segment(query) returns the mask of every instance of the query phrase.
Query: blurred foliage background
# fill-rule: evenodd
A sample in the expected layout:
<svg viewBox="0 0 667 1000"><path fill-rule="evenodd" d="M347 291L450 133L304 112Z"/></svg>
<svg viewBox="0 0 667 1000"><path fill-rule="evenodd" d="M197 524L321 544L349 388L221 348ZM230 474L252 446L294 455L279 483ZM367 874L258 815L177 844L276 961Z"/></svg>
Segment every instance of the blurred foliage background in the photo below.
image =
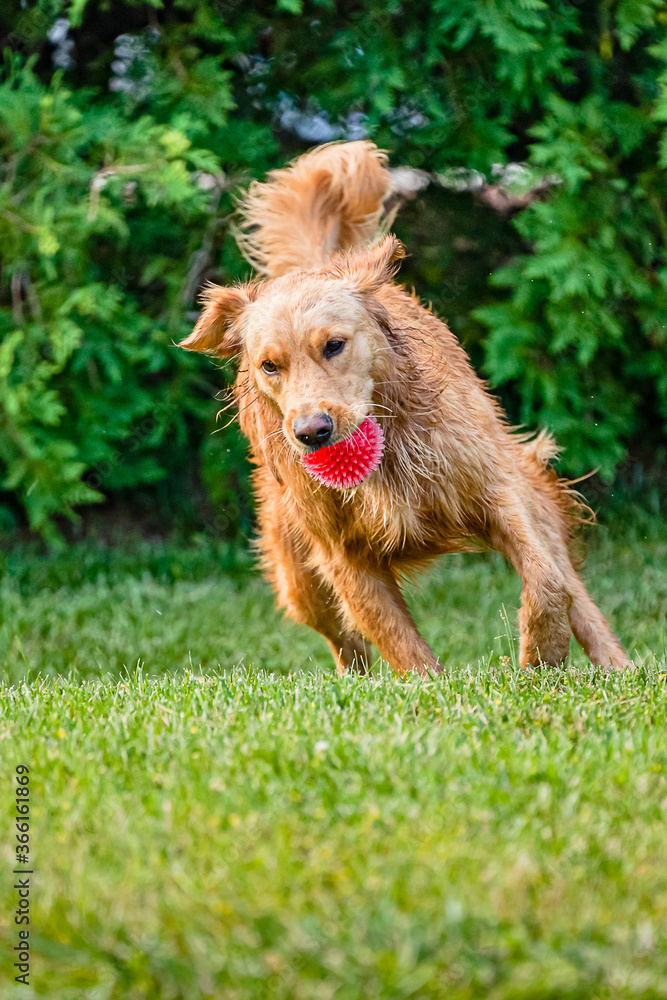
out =
<svg viewBox="0 0 667 1000"><path fill-rule="evenodd" d="M667 408L667 7L662 0L345 0L272 0L154 0L144 3L86 0L0 1L0 36L4 53L0 87L0 532L12 536L25 527L55 541L70 518L105 500L98 523L121 520L239 537L252 530L245 447L236 427L215 423L215 396L231 375L174 347L197 316L197 294L204 281L231 282L250 273L234 243L231 221L235 194L256 176L323 141L369 137L390 151L392 163L426 170L430 184L401 210L395 228L411 254L401 274L450 324L517 424L549 426L563 447L560 471L577 476L597 467L603 481L648 494L666 460ZM493 205L483 191L546 183L546 190L522 208Z"/></svg>

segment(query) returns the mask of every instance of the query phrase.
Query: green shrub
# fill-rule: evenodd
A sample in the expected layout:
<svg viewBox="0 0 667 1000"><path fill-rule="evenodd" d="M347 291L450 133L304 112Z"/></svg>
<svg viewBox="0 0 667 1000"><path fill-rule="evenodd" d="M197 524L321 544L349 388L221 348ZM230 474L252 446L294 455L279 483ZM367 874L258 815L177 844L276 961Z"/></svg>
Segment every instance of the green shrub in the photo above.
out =
<svg viewBox="0 0 667 1000"><path fill-rule="evenodd" d="M562 192L519 216L514 224L533 252L520 255L492 276L494 286L510 289L510 300L481 308L475 315L491 328L485 347L487 367L496 384L513 380L519 385L521 422L547 424L568 449L568 466L579 474L596 465L610 479L630 442L645 434L657 446L667 424L667 269L662 255L667 225L664 202L665 174L657 160L657 128L642 109L591 94L576 105L552 95L544 120L529 130L536 141L531 148L531 160L562 178Z"/></svg>
<svg viewBox="0 0 667 1000"><path fill-rule="evenodd" d="M192 326L198 290L206 279L228 282L248 273L235 247L229 223L236 189L322 139L369 134L399 162L439 175L452 168L475 169L491 179L494 164L522 161L560 181L512 220L435 184L400 216L397 229L414 255L403 274L444 313L517 422L550 426L564 447L562 469L579 475L595 465L610 479L628 452L655 460L663 453L667 418L667 270L665 266L667 169L666 5L660 0L612 0L608 2L474 0L398 3L281 0L244 5L236 0L176 0L146 4L40 0L11 13L3 29L5 59L0 81L0 443L5 525L24 511L32 528L55 538L54 517L103 498L141 498L168 519L185 516L225 536L249 528L244 448L234 427L214 434L215 395L225 380L206 359L190 357L172 346Z"/></svg>

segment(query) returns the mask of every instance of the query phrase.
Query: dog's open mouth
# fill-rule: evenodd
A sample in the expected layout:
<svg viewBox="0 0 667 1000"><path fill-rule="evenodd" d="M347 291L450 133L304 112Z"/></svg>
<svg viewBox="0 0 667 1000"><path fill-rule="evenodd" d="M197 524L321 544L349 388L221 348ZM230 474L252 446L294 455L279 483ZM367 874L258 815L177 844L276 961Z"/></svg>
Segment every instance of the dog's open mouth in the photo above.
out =
<svg viewBox="0 0 667 1000"><path fill-rule="evenodd" d="M385 444L383 432L376 419L370 415L362 422L352 435L332 445L323 447L302 457L302 461L307 471L313 478L327 486L337 489L347 489L356 487L366 479L378 467L383 454Z"/></svg>

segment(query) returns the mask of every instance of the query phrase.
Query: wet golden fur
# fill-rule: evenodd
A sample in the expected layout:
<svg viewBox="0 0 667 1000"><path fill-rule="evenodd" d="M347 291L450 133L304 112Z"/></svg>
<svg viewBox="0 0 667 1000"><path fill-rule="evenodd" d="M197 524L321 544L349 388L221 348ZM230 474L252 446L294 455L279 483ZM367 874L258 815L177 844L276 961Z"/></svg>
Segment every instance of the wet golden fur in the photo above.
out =
<svg viewBox="0 0 667 1000"><path fill-rule="evenodd" d="M401 595L400 580L438 555L483 545L497 549L514 564L523 581L520 622L522 664L561 664L567 657L572 631L594 663L618 668L628 661L573 566L570 549L575 500L547 464L556 453L552 439L544 433L530 441L510 432L503 415L447 326L392 280L404 254L395 236L373 237L386 226L383 208L392 191L385 156L367 141L324 146L251 188L242 206L241 245L265 279L236 288L209 288L201 318L182 347L239 359L235 390L242 430L250 441L259 509L259 548L279 603L292 617L326 636L339 668L366 668L369 641L397 671L438 669L437 659L421 637ZM341 492L324 487L310 477L299 459L309 449L295 437L293 420L328 413L334 424L333 442L350 435L368 414L375 415L385 434L386 450L379 468L357 489ZM331 339L345 341L343 352L327 359L322 350ZM261 365L268 360L277 368L268 375Z"/></svg>

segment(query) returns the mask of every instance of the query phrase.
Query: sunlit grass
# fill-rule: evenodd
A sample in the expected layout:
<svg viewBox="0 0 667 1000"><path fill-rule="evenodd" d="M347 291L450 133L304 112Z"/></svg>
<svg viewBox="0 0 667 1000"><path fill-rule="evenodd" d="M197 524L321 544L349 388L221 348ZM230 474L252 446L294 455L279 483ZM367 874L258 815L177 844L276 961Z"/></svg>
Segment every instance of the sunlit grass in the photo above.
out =
<svg viewBox="0 0 667 1000"><path fill-rule="evenodd" d="M666 545L659 536L598 545L588 564L590 586L636 659L638 670L605 677L577 654L567 671L520 672L512 663L511 631L519 591L515 576L495 557L456 558L433 573L411 598L416 617L448 669L437 681L397 680L378 665L373 678L335 677L323 641L276 616L267 588L227 554L216 552L223 574L207 550L139 549L132 556L80 550L42 562L16 555L3 584L0 644L8 681L0 690L0 737L6 872L13 868L11 831L13 771L19 761L30 765L33 802L31 839L35 854L31 988L13 984L8 959L0 970L2 997L105 998L266 998L270 1000L399 998L525 1000L536 998L656 998L667 995L667 696L664 630L667 595ZM13 912L16 896L7 877L0 892L4 912ZM0 941L13 947L16 928L3 925Z"/></svg>

